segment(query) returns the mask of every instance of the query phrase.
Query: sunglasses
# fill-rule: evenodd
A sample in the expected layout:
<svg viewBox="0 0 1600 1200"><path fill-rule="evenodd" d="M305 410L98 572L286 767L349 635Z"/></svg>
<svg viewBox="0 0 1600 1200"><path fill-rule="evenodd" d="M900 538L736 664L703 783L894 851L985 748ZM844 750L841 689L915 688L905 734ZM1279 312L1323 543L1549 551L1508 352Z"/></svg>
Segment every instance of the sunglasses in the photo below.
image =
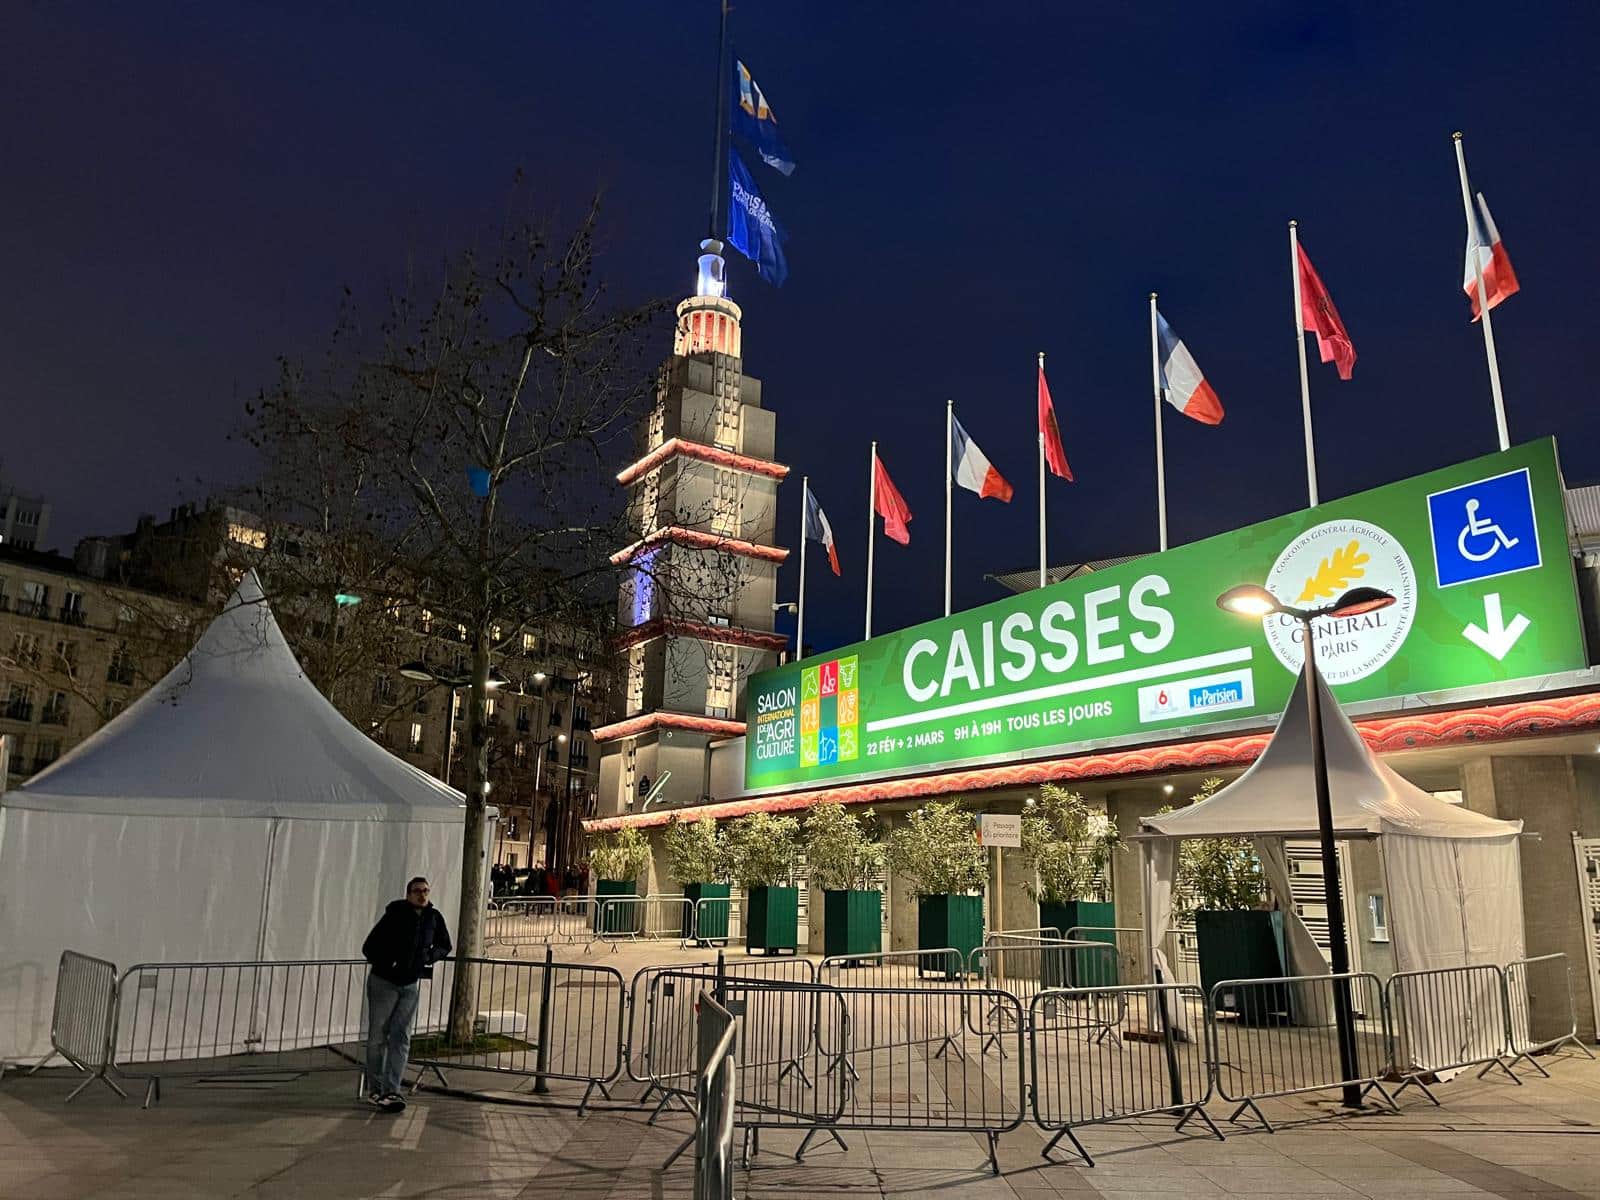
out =
<svg viewBox="0 0 1600 1200"><path fill-rule="evenodd" d="M424 895L429 894L430 889L426 887L413 887L409 889L408 888L409 894L420 894Z"/></svg>

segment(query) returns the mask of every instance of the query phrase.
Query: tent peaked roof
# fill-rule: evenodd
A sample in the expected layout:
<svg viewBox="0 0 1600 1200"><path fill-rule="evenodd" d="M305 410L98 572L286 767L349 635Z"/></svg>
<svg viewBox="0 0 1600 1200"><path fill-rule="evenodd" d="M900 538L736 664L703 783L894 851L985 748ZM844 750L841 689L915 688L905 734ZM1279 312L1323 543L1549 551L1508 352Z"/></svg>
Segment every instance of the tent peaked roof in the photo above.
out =
<svg viewBox="0 0 1600 1200"><path fill-rule="evenodd" d="M1403 779L1371 752L1318 673L1317 677L1334 831L1348 835L1394 833L1443 838L1503 837L1521 832L1521 822L1498 820L1441 800ZM1245 836L1268 833L1316 836L1318 825L1307 702L1305 669L1265 750L1242 776L1204 801L1174 812L1143 818L1144 828L1175 837Z"/></svg>
<svg viewBox="0 0 1600 1200"><path fill-rule="evenodd" d="M6 806L65 811L403 821L459 821L462 795L390 753L348 722L309 681L281 632L254 572L249 573L185 658L134 704L56 763L4 797Z"/></svg>

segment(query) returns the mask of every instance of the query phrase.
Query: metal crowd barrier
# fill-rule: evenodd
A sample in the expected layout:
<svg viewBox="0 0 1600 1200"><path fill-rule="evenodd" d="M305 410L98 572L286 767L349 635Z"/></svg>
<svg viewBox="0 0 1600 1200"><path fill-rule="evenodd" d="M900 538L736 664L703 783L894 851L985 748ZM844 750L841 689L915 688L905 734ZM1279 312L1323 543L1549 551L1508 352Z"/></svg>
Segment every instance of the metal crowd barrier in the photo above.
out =
<svg viewBox="0 0 1600 1200"><path fill-rule="evenodd" d="M595 1090L610 1100L609 1086L620 1076L627 997L624 977L614 967L556 962L548 945L543 962L457 957L435 964L433 978L422 980L409 1061L420 1069L413 1092L428 1071L448 1086L445 1069L491 1072L533 1079L535 1092L546 1093L550 1079L584 1084L578 1111L582 1116ZM465 1025L452 1021L458 979L465 981Z"/></svg>
<svg viewBox="0 0 1600 1200"><path fill-rule="evenodd" d="M1203 992L1193 985L1172 984L1048 990L1035 994L1028 1011L1032 1116L1039 1128L1057 1131L1042 1151L1045 1158L1064 1137L1090 1167L1095 1163L1074 1131L1079 1127L1164 1113L1178 1118L1177 1130L1197 1116L1220 1141L1223 1136L1203 1107L1213 1094L1215 1043ZM1062 1007L1077 1013L1088 1008L1092 1019L1073 1025L1060 1022L1054 1012ZM1182 1012L1185 1026L1205 1031L1199 1043L1178 1036L1173 1018ZM1119 1037L1081 1036L1095 1028L1120 1027Z"/></svg>
<svg viewBox="0 0 1600 1200"><path fill-rule="evenodd" d="M621 940L637 940L641 938L652 940L679 939L693 917L692 901L681 895L651 895L643 897L632 896L600 898L595 924L599 940L613 942L613 954Z"/></svg>
<svg viewBox="0 0 1600 1200"><path fill-rule="evenodd" d="M570 898L537 897L504 901L499 910L490 914L486 925L485 946L510 949L515 956L523 947L556 944L592 944L597 937L597 901L593 898L574 897Z"/></svg>
<svg viewBox="0 0 1600 1200"><path fill-rule="evenodd" d="M1393 1072L1402 1082L1397 1094L1414 1085L1436 1104L1440 1103L1428 1085L1442 1075L1479 1065L1480 1075L1498 1067L1516 1082L1521 1083L1506 1065L1510 1033L1504 975L1497 965L1480 965L1394 973L1385 985L1385 1005L1391 1020Z"/></svg>
<svg viewBox="0 0 1600 1200"><path fill-rule="evenodd" d="M835 987L848 1016L848 1041L840 1074L845 1085L845 1103L837 1120L817 1121L796 1152L800 1160L815 1133L854 1129L917 1132L969 1132L986 1134L990 1168L998 1175L997 1144L1000 1135L1018 1127L1025 1117L1022 1009L1014 995L995 989L957 985L900 988ZM997 1014L995 1030L1014 1045L1015 1053L986 1058L980 1051L989 1031L973 1032L966 1014L971 1010Z"/></svg>
<svg viewBox="0 0 1600 1200"><path fill-rule="evenodd" d="M1265 1099L1358 1085L1364 1091L1375 1090L1394 1103L1382 1083L1389 1069L1390 1029L1381 981L1371 973L1353 972L1346 974L1227 980L1217 983L1210 993L1218 1095L1238 1106L1229 1119L1235 1122L1248 1108L1270 1132L1273 1128L1257 1103ZM1353 1018L1352 1041L1353 1070L1347 1075L1342 1066L1335 1016L1336 989L1348 988Z"/></svg>
<svg viewBox="0 0 1600 1200"><path fill-rule="evenodd" d="M126 1100L127 1095L109 1074L113 1061L111 1041L115 1018L117 979L116 964L69 950L62 952L57 969L50 1030L51 1050L24 1074L31 1076L58 1057L88 1076L65 1097L68 1104L97 1079ZM0 1060L0 1072L4 1071L4 1062Z"/></svg>
<svg viewBox="0 0 1600 1200"><path fill-rule="evenodd" d="M959 987L962 964L960 952L952 947L939 949L896 951L873 954L836 956L822 959L817 966L817 979L849 990L845 992L847 1007L855 999L885 988ZM909 1037L911 1032L881 1027L863 1014L852 1013L853 1051L889 1049L896 1046L926 1044L922 1042L871 1040L881 1037ZM944 1031L930 1037L940 1044L934 1055L941 1054L954 1045L957 1034Z"/></svg>
<svg viewBox="0 0 1600 1200"><path fill-rule="evenodd" d="M216 963L148 963L131 966L118 981L112 1067L119 1075L146 1080L145 1108L159 1098L161 1078L169 1076L220 1076L350 1069L350 1061L328 1051L339 1046L359 1061L365 1034L365 985L370 966L362 960Z"/></svg>
<svg viewBox="0 0 1600 1200"><path fill-rule="evenodd" d="M1122 986L1151 981L1148 975L1143 929L1138 927L1095 926L1079 925L1065 930L1065 937L1071 941L1100 941L1115 948L1117 978L1087 986Z"/></svg>
<svg viewBox="0 0 1600 1200"><path fill-rule="evenodd" d="M733 1015L713 998L702 992L699 998L699 1057L696 1087L695 1164L694 1200L733 1200L733 1140L738 1071L734 1048L736 1034Z"/></svg>
<svg viewBox="0 0 1600 1200"><path fill-rule="evenodd" d="M704 897L693 902L693 910L688 923L684 927L683 947L725 945L743 938L741 897L731 896L725 897Z"/></svg>
<svg viewBox="0 0 1600 1200"><path fill-rule="evenodd" d="M1004 989L1025 1005L1042 990L1101 986L1116 980L1116 947L1101 941L1069 941L1060 937L1017 932L1002 932L989 935L968 957L967 974L976 977L980 986ZM1072 1007L1062 1002L1057 1005L1070 1027L1084 1021L1102 1036L1121 1022L1125 1013L1093 1006L1074 1017L1064 1016ZM969 1019L982 1019L985 1038L984 1051L995 1042L994 1031L999 1014L970 1012Z"/></svg>
<svg viewBox="0 0 1600 1200"><path fill-rule="evenodd" d="M1579 1040L1568 961L1564 952L1516 960L1508 965L1503 974L1506 994L1508 1071L1524 1059L1546 1078L1550 1074L1533 1056L1552 1052L1569 1043L1593 1060L1595 1055Z"/></svg>
<svg viewBox="0 0 1600 1200"><path fill-rule="evenodd" d="M816 983L815 966L807 959L731 956L719 952L716 958L697 962L648 965L636 972L629 989L630 1015L624 1058L629 1078L647 1085L642 1100L660 1091L661 1098L650 1118L651 1124L670 1103L684 1106L691 1089L688 1081L691 1061L688 1049L694 1012L685 1006L699 986L714 988L722 981L804 985ZM697 981L692 987L684 984L685 979Z"/></svg>

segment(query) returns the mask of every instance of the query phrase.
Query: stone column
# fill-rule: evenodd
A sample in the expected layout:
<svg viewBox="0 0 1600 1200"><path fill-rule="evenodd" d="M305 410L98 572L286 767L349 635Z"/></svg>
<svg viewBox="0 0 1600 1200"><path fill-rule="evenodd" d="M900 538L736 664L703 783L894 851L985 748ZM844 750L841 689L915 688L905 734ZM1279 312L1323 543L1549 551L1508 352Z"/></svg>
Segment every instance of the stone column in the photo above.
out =
<svg viewBox="0 0 1600 1200"><path fill-rule="evenodd" d="M1538 839L1522 838L1520 844L1524 925L1527 955L1534 956L1559 952L1566 954L1573 987L1573 1006L1580 1038L1593 1042L1596 1033L1579 883L1571 835L1600 836L1600 780L1589 761L1566 756L1488 756L1467 761L1460 770L1464 802L1472 810L1503 819L1522 819L1525 832L1541 834ZM1534 1028L1547 1029L1554 1016L1542 1011L1537 990L1533 998Z"/></svg>
<svg viewBox="0 0 1600 1200"><path fill-rule="evenodd" d="M1159 786L1147 785L1110 790L1106 796L1107 815L1123 839L1123 847L1115 854L1111 871L1116 926L1142 928L1144 916L1141 870L1141 853L1138 843L1130 840L1139 830L1140 818L1154 814L1174 800Z"/></svg>

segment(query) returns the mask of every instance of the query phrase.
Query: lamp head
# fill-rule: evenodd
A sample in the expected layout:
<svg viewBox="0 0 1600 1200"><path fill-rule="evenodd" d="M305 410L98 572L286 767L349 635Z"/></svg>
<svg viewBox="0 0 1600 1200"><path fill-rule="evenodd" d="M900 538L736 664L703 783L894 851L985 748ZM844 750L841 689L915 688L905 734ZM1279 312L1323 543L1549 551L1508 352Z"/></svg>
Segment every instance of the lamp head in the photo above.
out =
<svg viewBox="0 0 1600 1200"><path fill-rule="evenodd" d="M1390 606L1396 602L1396 598L1388 592L1372 587L1357 587L1346 592L1328 609L1328 615L1336 617L1348 617L1362 614Z"/></svg>
<svg viewBox="0 0 1600 1200"><path fill-rule="evenodd" d="M1264 617L1281 610L1282 606L1264 587L1252 584L1241 584L1226 590L1216 601L1219 608L1235 614L1253 617Z"/></svg>
<svg viewBox="0 0 1600 1200"><path fill-rule="evenodd" d="M406 663L398 668L398 673L404 678L415 681L431 683L436 681L437 676L425 663L418 661Z"/></svg>

